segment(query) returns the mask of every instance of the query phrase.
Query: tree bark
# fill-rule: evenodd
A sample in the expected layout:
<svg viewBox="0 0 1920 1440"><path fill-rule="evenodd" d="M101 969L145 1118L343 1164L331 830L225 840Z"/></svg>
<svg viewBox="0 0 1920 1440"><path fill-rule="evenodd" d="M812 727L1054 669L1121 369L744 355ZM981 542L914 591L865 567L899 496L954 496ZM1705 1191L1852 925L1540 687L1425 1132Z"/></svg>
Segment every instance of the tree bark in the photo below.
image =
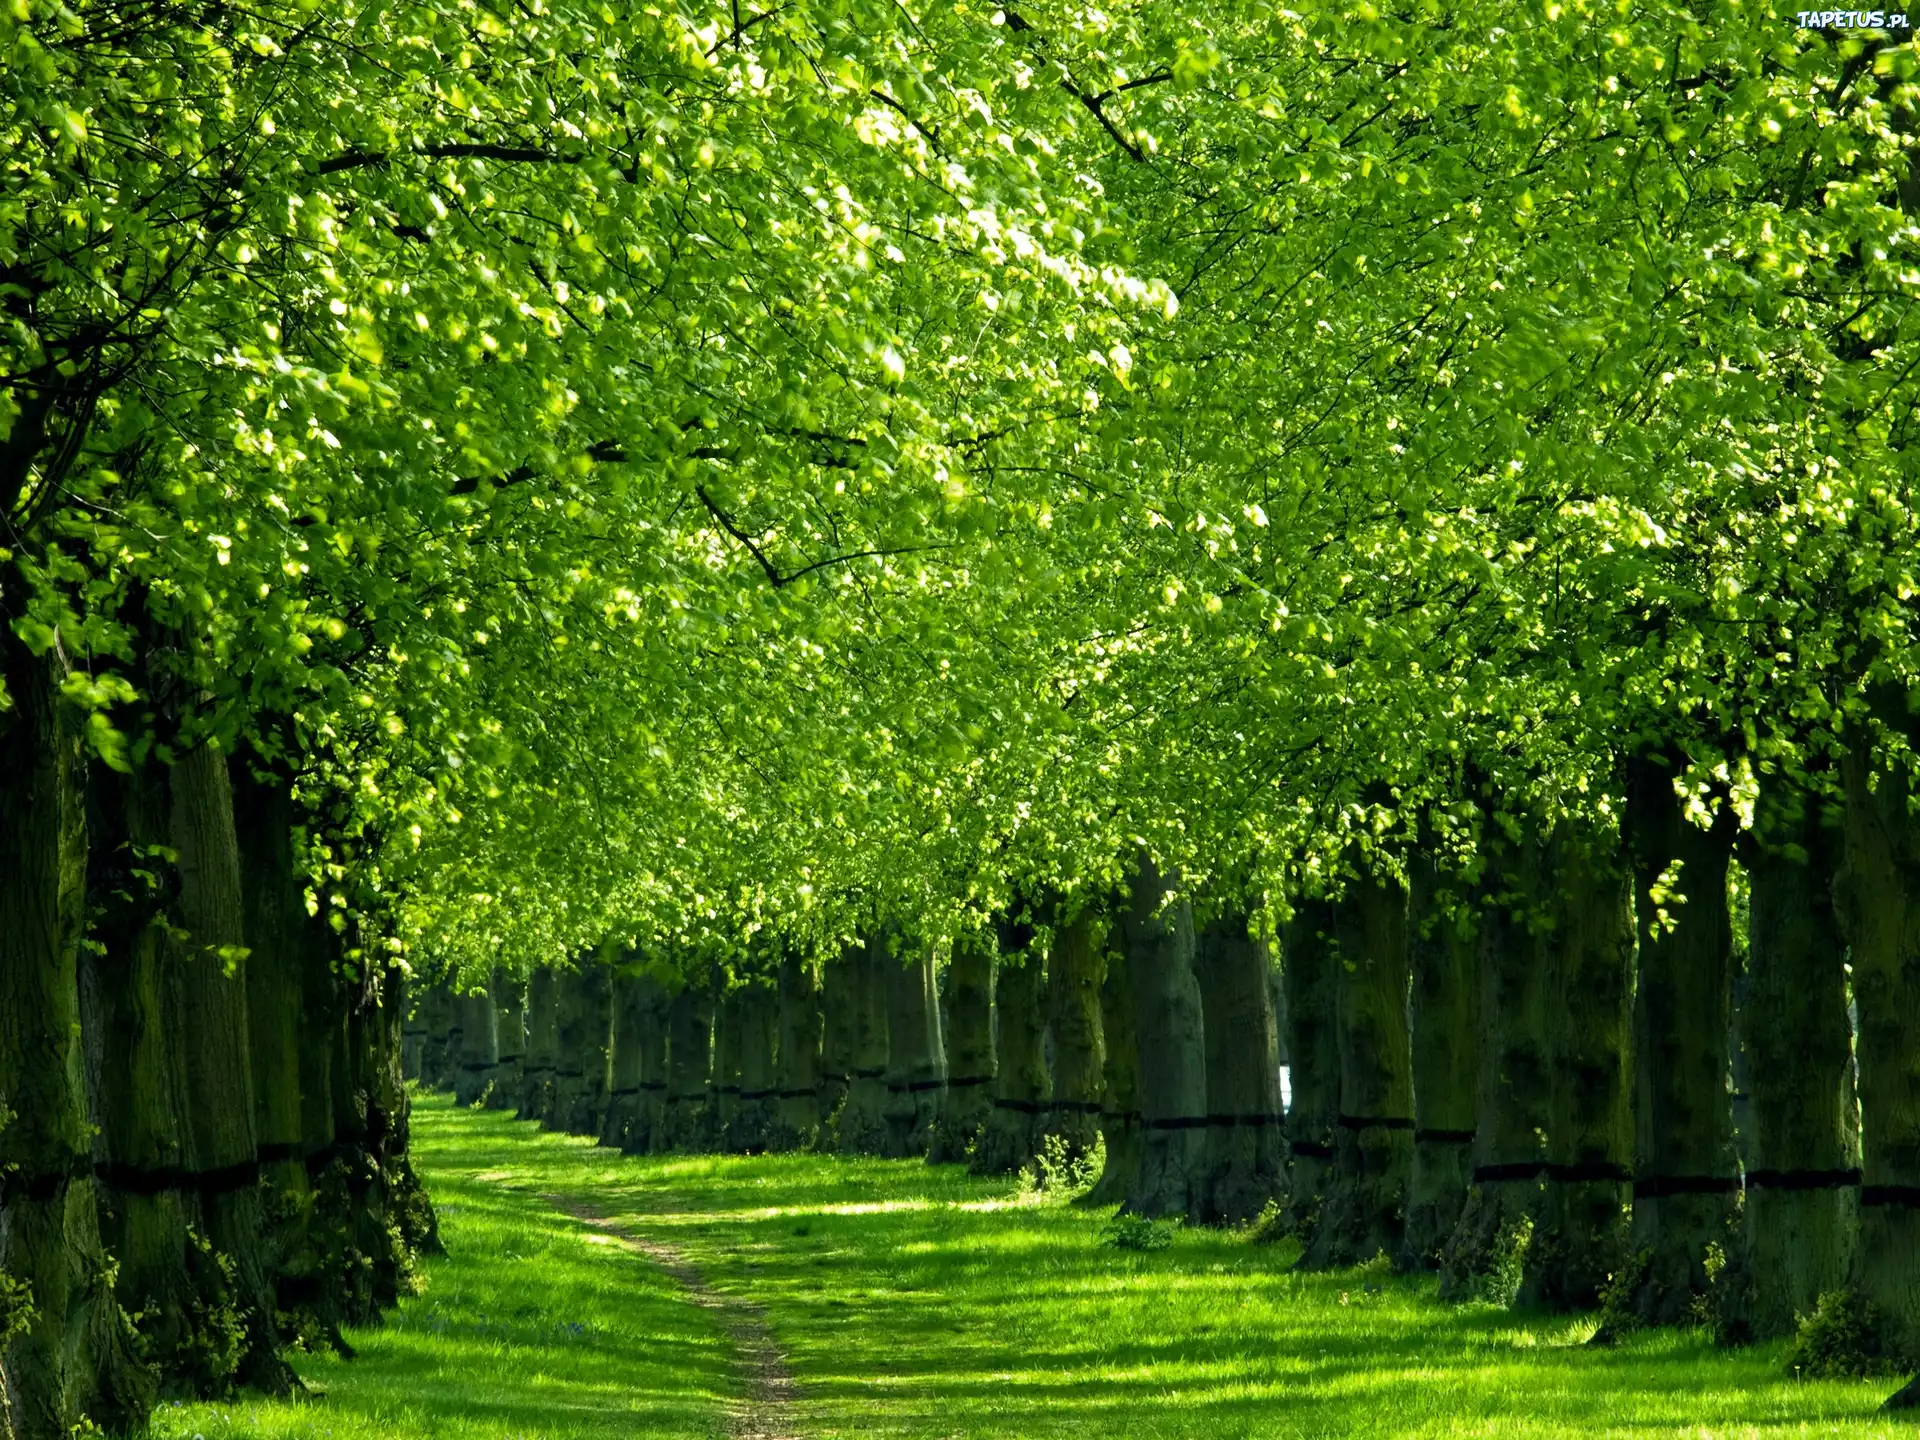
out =
<svg viewBox="0 0 1920 1440"><path fill-rule="evenodd" d="M997 946L976 932L956 938L946 974L947 1052L949 1075L940 1113L931 1138L928 1159L934 1162L968 1162L978 1144L993 1108L996 1075L993 1039L993 990Z"/></svg>
<svg viewBox="0 0 1920 1440"><path fill-rule="evenodd" d="M1844 941L1834 901L1834 880L1842 844L1837 815L1825 815L1820 800L1778 775L1763 775L1749 860L1751 909L1746 993L1739 1024L1749 1068L1751 1136L1743 1221L1744 1285L1723 1310L1722 1327L1733 1341L1793 1334L1799 1315L1812 1312L1820 1295L1846 1287L1851 1275L1861 1172Z"/></svg>
<svg viewBox="0 0 1920 1440"><path fill-rule="evenodd" d="M554 1104L555 1071L558 1048L558 977L550 967L539 967L532 972L527 982L525 1006L525 1047L523 1063L523 1087L517 1118L524 1120L543 1120Z"/></svg>
<svg viewBox="0 0 1920 1440"><path fill-rule="evenodd" d="M1206 1111L1205 1033L1199 985L1194 973L1194 930L1190 904L1176 875L1164 875L1148 853L1141 851L1132 880L1122 927L1133 985L1143 1136L1140 1164L1124 1209L1148 1217L1199 1217Z"/></svg>
<svg viewBox="0 0 1920 1440"><path fill-rule="evenodd" d="M878 1155L884 1153L887 1141L885 1072L889 1045L884 965L895 963L885 952L885 937L877 930L853 951L848 962L852 1008L852 1043L848 1090L838 1123L836 1141L840 1153Z"/></svg>
<svg viewBox="0 0 1920 1440"><path fill-rule="evenodd" d="M888 1136L885 1154L896 1158L927 1155L939 1117L942 1094L946 1084L946 1059L941 1031L933 946L913 942L902 956L889 956L883 961L888 1012L887 1120Z"/></svg>
<svg viewBox="0 0 1920 1440"><path fill-rule="evenodd" d="M642 975L616 970L611 981L612 1031L610 1071L611 1082L600 1139L602 1145L618 1148L627 1153L644 1153L645 1143L635 1144L635 1139L644 1129L644 1094L642 1088L648 1012L648 982Z"/></svg>
<svg viewBox="0 0 1920 1440"><path fill-rule="evenodd" d="M1109 932L1100 990L1101 1022L1104 1051L1101 1128L1106 1157L1101 1176L1084 1200L1089 1205L1123 1204L1136 1183L1143 1147L1142 1117L1140 1108L1138 1042L1134 1017L1134 989L1130 963L1124 948L1114 949Z"/></svg>
<svg viewBox="0 0 1920 1440"><path fill-rule="evenodd" d="M703 982L689 979L670 1002L668 1014L668 1069L666 1099L661 1123L656 1132L654 1149L684 1151L700 1147L706 1129L705 1116L709 1073L711 1064L712 994Z"/></svg>
<svg viewBox="0 0 1920 1440"><path fill-rule="evenodd" d="M499 1057L498 1014L491 995L482 988L457 995L461 1039L454 1082L455 1103L468 1106L483 1103L498 1083Z"/></svg>
<svg viewBox="0 0 1920 1440"><path fill-rule="evenodd" d="M1398 1263L1404 1269L1435 1269L1465 1206L1472 1168L1478 1062L1476 932L1471 911L1465 904L1448 914L1440 875L1430 854L1416 853L1410 863L1409 959L1411 972L1410 1033L1415 1125L1404 1240Z"/></svg>
<svg viewBox="0 0 1920 1440"><path fill-rule="evenodd" d="M1303 1263L1313 1267L1358 1264L1381 1252L1397 1256L1404 1242L1403 1220L1412 1161L1414 1123L1408 1010L1407 893L1399 881L1364 875L1336 906L1335 1002L1340 1063L1340 1112L1336 1121L1334 1168L1322 1206L1321 1221L1309 1240Z"/></svg>
<svg viewBox="0 0 1920 1440"><path fill-rule="evenodd" d="M599 1136L606 1099L612 1018L610 966L602 956L590 953L557 977L557 1042L555 1064L554 1100L548 1115L548 1125L566 1134Z"/></svg>
<svg viewBox="0 0 1920 1440"><path fill-rule="evenodd" d="M1608 834L1579 830L1564 821L1555 831L1548 850L1552 928L1541 960L1558 1000L1548 1010L1553 1072L1544 1188L1525 1262L1519 1301L1567 1310L1597 1306L1609 1277L1626 1262L1626 1219L1634 1135L1630 1054L1635 946L1631 876L1617 839Z"/></svg>
<svg viewBox="0 0 1920 1440"><path fill-rule="evenodd" d="M489 994L495 1010L495 1031L497 1039L497 1082L484 1102L491 1109L513 1109L518 1107L525 1090L525 1036L524 981L510 974L504 967L495 966L489 979Z"/></svg>
<svg viewBox="0 0 1920 1440"><path fill-rule="evenodd" d="M1333 905L1324 899L1302 899L1285 929L1282 962L1290 1094L1286 1126L1289 1160L1287 1203L1282 1217L1285 1229L1303 1239L1317 1229L1334 1158L1334 1128L1339 1109L1339 1052L1337 1028Z"/></svg>
<svg viewBox="0 0 1920 1440"><path fill-rule="evenodd" d="M728 1148L734 1153L757 1154L766 1152L774 1122L780 1087L776 1079L778 1002L775 985L766 979L754 978L742 989L738 1112Z"/></svg>
<svg viewBox="0 0 1920 1440"><path fill-rule="evenodd" d="M1513 841L1491 819L1481 844L1485 863L1481 884L1477 948L1479 1030L1476 1128L1470 1189L1459 1223L1443 1250L1441 1295L1456 1299L1471 1296L1502 1268L1530 1230L1539 1206L1547 1158L1545 1138L1550 1123L1553 1062L1549 1015L1553 1000L1550 977L1535 933L1549 922L1540 840L1530 831Z"/></svg>
<svg viewBox="0 0 1920 1440"><path fill-rule="evenodd" d="M87 853L84 756L79 718L58 699L66 665L58 648L45 658L28 655L0 619L0 660L12 709L0 712L0 1283L0 1417L18 1440L64 1440L87 1419L109 1430L144 1428L154 1397L154 1375L135 1355L133 1332L114 1295L97 1221L80 1023L79 958L86 927Z"/></svg>
<svg viewBox="0 0 1920 1440"><path fill-rule="evenodd" d="M448 982L443 980L429 987L423 1000L426 1029L422 1066L422 1083L431 1089L451 1091L454 1087L462 1037L460 1008Z"/></svg>
<svg viewBox="0 0 1920 1440"><path fill-rule="evenodd" d="M823 1017L820 1077L817 1102L820 1128L819 1145L838 1149L840 1124L849 1093L858 1033L858 998L862 948L849 946L824 961L820 989Z"/></svg>
<svg viewBox="0 0 1920 1440"><path fill-rule="evenodd" d="M1204 1132L1196 1217L1208 1223L1238 1223L1258 1216L1284 1189L1285 1147L1278 1081L1278 1042L1265 949L1250 937L1244 914L1229 914L1203 925L1196 940L1195 964L1204 1022L1207 1127Z"/></svg>
<svg viewBox="0 0 1920 1440"><path fill-rule="evenodd" d="M783 959L779 977L778 1102L768 1148L783 1152L811 1147L817 1143L821 1127L822 1014L819 989L811 965L791 953Z"/></svg>
<svg viewBox="0 0 1920 1440"><path fill-rule="evenodd" d="M1104 971L1105 918L1089 905L1058 929L1048 963L1047 1016L1052 1041L1051 1096L1044 1124L1044 1138L1057 1140L1066 1160L1076 1162L1090 1154L1099 1139L1105 1061L1099 993Z"/></svg>
<svg viewBox="0 0 1920 1440"><path fill-rule="evenodd" d="M1835 888L1842 925L1851 948L1852 980L1858 1015L1857 1052L1863 1151L1858 1246L1853 1265L1854 1289L1881 1314L1886 1353L1920 1366L1920 825L1915 821L1909 784L1898 775L1874 768L1870 752L1857 746L1844 762L1845 817L1842 867Z"/></svg>
<svg viewBox="0 0 1920 1440"><path fill-rule="evenodd" d="M715 1002L711 1069L708 1092L706 1148L721 1152L731 1149L733 1136L738 1126L739 1112L743 992L738 988L726 988L718 995Z"/></svg>
<svg viewBox="0 0 1920 1440"><path fill-rule="evenodd" d="M1034 929L1025 922L1001 918L997 930L1000 959L994 984L995 1080L993 1105L969 1166L973 1174L1011 1174L1029 1165L1038 1151L1049 1084L1044 1052L1044 976L1042 958L1033 945Z"/></svg>
<svg viewBox="0 0 1920 1440"><path fill-rule="evenodd" d="M1633 856L1639 963L1634 1019L1636 1148L1632 1246L1644 1263L1632 1300L1632 1312L1645 1324L1683 1324L1696 1316L1709 1291L1708 1246L1727 1243L1739 1182L1733 1143L1728 1080L1733 941L1726 897L1727 868L1736 826L1724 809L1708 831L1689 823L1673 786L1675 762L1642 756L1630 761L1626 813ZM1662 879L1676 868L1681 904ZM1663 908L1672 914L1671 930L1657 916Z"/></svg>

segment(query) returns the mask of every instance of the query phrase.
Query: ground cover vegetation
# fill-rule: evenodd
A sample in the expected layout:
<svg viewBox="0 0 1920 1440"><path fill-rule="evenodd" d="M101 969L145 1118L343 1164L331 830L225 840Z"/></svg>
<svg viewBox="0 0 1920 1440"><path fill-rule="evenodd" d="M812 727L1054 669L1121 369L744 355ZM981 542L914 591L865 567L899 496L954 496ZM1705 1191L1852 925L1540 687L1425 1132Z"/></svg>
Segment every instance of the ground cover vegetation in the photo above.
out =
<svg viewBox="0 0 1920 1440"><path fill-rule="evenodd" d="M590 1434L619 1416L643 1433L719 1434L717 1395L740 1392L740 1378L712 1350L688 1346L699 1319L674 1322L640 1260L609 1265L602 1235L566 1219L546 1196L574 1197L633 1231L671 1243L723 1294L760 1307L796 1381L790 1404L738 1428L812 1436L1240 1436L1469 1434L1897 1437L1911 1427L1876 1410L1885 1387L1869 1380L1797 1378L1781 1341L1725 1352L1700 1330L1646 1329L1607 1349L1587 1345L1596 1317L1438 1300L1431 1277L1396 1275L1387 1264L1337 1272L1300 1272L1298 1241L1266 1242L1250 1229L1150 1223L1167 1243L1149 1251L1115 1249L1105 1237L1111 1211L954 1166L832 1155L628 1157L431 1096L415 1112L420 1171L442 1205L449 1257L428 1262L426 1288L381 1329L353 1333L361 1358L294 1357L323 1402L253 1398L163 1406L155 1430L169 1440L324 1436ZM530 1256L556 1270L551 1301L537 1304L514 1276Z"/></svg>
<svg viewBox="0 0 1920 1440"><path fill-rule="evenodd" d="M1312 1271L1373 1261L1440 1269L1444 1293L1601 1312L1600 1338L1703 1322L1728 1344L1794 1334L1827 1367L1920 1366L1920 835L1914 815L1914 44L1885 31L1804 29L1767 5L1187 6L651 5L413 3L244 10L20 0L1 15L0 378L0 1436L137 1424L161 1397L291 1388L288 1356L392 1308L438 1241L411 1165L404 1069L631 1149L829 1147L1067 1173L1101 1155L1094 1195L1141 1217L1272 1218Z"/></svg>

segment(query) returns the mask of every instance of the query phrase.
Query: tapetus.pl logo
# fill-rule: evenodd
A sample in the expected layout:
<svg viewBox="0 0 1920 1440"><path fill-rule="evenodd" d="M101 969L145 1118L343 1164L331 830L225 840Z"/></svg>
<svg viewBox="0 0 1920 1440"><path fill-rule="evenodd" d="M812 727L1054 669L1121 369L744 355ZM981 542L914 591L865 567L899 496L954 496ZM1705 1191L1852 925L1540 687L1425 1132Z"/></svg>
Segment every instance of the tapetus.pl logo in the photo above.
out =
<svg viewBox="0 0 1920 1440"><path fill-rule="evenodd" d="M1865 29L1891 31L1910 29L1909 18L1903 13L1880 11L1796 11L1796 22L1800 29Z"/></svg>

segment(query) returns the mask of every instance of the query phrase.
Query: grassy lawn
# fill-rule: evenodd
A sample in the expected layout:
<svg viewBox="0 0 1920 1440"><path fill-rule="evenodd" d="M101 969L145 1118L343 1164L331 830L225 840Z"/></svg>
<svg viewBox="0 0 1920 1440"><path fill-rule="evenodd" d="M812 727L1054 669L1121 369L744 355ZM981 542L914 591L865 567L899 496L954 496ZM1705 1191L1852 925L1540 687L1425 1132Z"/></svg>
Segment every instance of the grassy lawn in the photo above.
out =
<svg viewBox="0 0 1920 1440"><path fill-rule="evenodd" d="M1289 1274L1292 1246L1259 1246L1231 1233L1179 1232L1164 1251L1116 1251L1099 1243L1105 1217L920 1164L806 1157L627 1159L430 1096L416 1110L419 1160L443 1212L451 1257L431 1267L428 1288L388 1329L354 1336L365 1357L350 1365L314 1359L305 1371L330 1392L323 1404L187 1407L162 1413L163 1435L382 1436L711 1435L730 1374L710 1318L677 1298L638 1258L592 1239L537 1198L561 1191L680 1249L717 1289L761 1305L800 1385L796 1427L806 1436L994 1437L1593 1436L1920 1436L1920 1425L1872 1414L1896 1382L1799 1384L1782 1375L1779 1347L1719 1353L1699 1334L1645 1334L1609 1351L1582 1348L1593 1321L1440 1305L1430 1282L1362 1272L1320 1277Z"/></svg>

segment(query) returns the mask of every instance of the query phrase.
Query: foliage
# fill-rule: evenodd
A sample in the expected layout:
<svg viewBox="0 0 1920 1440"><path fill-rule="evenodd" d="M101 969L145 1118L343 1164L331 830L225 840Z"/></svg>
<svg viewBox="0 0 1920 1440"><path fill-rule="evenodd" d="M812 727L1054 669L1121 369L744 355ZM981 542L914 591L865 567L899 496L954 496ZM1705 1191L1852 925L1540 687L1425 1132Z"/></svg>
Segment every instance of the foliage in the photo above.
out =
<svg viewBox="0 0 1920 1440"><path fill-rule="evenodd" d="M1124 1212L1114 1216L1100 1231L1101 1244L1116 1249L1149 1252L1163 1250L1171 1245L1176 1227L1175 1222L1155 1220L1146 1216Z"/></svg>
<svg viewBox="0 0 1920 1440"><path fill-rule="evenodd" d="M1874 1306L1849 1289L1821 1294L1813 1311L1801 1317L1797 1331L1787 1354L1787 1362L1796 1374L1810 1379L1891 1375L1899 1368L1883 1351L1881 1319Z"/></svg>

